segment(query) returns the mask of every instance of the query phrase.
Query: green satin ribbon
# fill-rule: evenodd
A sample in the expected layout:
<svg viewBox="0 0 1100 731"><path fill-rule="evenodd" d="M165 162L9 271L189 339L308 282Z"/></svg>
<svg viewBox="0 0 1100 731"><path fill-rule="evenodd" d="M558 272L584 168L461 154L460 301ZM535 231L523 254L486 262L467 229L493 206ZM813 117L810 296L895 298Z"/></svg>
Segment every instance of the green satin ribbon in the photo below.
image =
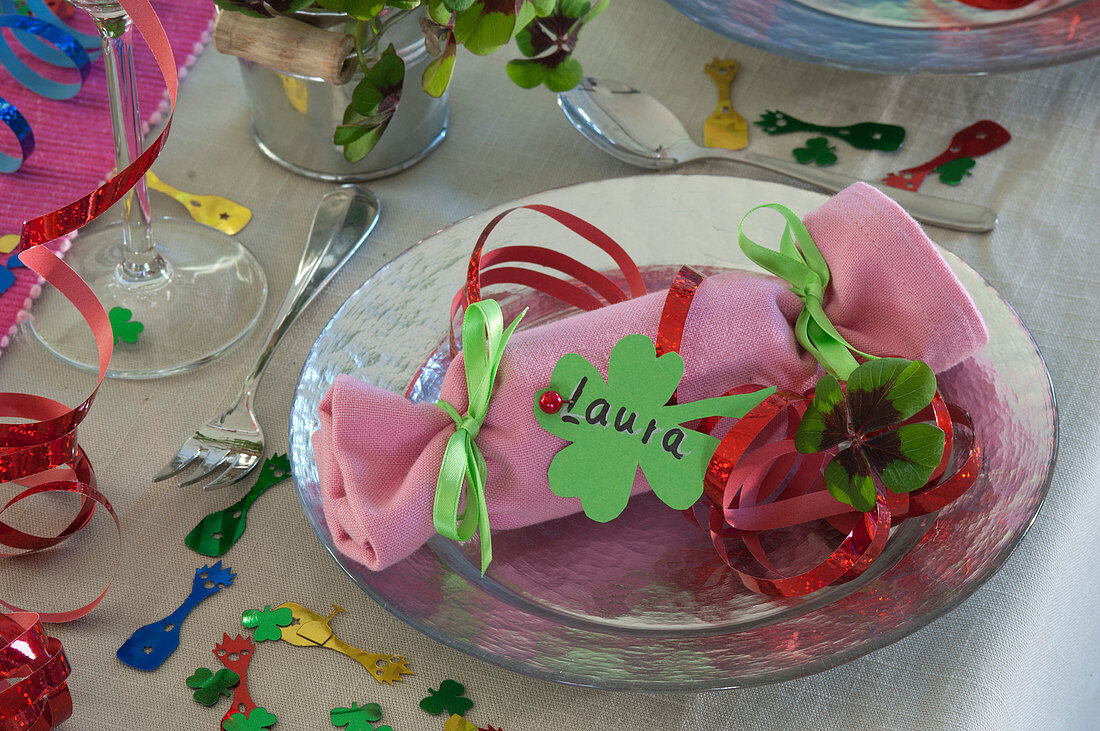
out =
<svg viewBox="0 0 1100 731"><path fill-rule="evenodd" d="M852 353L871 359L878 357L857 350L837 331L823 310L823 300L830 278L828 265L805 226L794 212L782 205L774 203L757 206L744 216L738 229L738 242L741 249L750 260L789 283L792 291L802 300L804 306L796 321L795 332L798 342L817 359L827 372L844 382L859 364ZM786 221L778 252L761 246L750 240L743 230L745 220L754 212L762 208L770 208L780 213Z"/></svg>
<svg viewBox="0 0 1100 731"><path fill-rule="evenodd" d="M468 395L467 415L463 415L452 405L442 400L435 403L455 421L455 431L446 444L438 479L433 509L433 520L436 531L445 537L462 542L472 537L475 531L480 532L481 568L483 576L492 558L490 530L485 490L487 468L485 460L476 443L476 438L487 413L499 364L507 342L526 310L505 329L501 309L495 300L488 299L470 304L464 312L462 330L462 352ZM465 504L460 514L458 510L465 492Z"/></svg>

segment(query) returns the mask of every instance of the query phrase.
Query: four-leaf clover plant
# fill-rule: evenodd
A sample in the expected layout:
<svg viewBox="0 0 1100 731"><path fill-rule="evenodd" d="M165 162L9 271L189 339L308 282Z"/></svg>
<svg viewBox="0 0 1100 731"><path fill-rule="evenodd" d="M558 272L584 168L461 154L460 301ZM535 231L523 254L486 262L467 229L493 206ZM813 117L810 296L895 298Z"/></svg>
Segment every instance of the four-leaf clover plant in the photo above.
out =
<svg viewBox="0 0 1100 731"><path fill-rule="evenodd" d="M931 403L936 391L936 378L926 363L896 358L882 358L866 362L852 371L843 388L833 375L825 375L818 382L812 402L806 411L795 435L795 446L799 452L806 454L837 448L837 452L824 471L825 486L836 499L865 513L875 506L876 481L895 493L907 493L923 487L941 461L945 442L944 432L937 426L926 422L905 423Z"/></svg>

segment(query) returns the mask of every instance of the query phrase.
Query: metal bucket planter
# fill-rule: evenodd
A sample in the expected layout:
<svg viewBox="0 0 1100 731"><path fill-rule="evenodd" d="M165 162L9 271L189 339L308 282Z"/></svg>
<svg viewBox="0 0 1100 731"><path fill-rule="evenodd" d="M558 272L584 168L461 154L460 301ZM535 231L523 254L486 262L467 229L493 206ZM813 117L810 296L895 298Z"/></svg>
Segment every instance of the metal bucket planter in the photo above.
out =
<svg viewBox="0 0 1100 731"><path fill-rule="evenodd" d="M394 174L415 164L439 145L446 136L449 104L446 94L437 99L424 92L419 83L424 69L430 61L418 23L420 14L413 12L386 30L381 45L392 42L405 63L405 83L397 111L375 148L361 161L352 164L344 158L342 148L333 145L333 134L351 100L353 89L362 75L358 72L348 84L336 85L318 78L278 72L246 59L240 59L240 68L251 110L253 136L262 152L276 163L299 174L317 179L340 182L362 181ZM298 16L323 27L339 17L323 11L305 11Z"/></svg>

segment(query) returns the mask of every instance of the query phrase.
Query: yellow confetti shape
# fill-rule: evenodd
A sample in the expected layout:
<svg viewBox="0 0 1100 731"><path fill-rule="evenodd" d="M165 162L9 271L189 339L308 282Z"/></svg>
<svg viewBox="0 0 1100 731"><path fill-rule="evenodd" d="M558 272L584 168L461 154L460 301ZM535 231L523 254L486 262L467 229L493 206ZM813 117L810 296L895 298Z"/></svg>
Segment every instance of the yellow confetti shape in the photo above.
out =
<svg viewBox="0 0 1100 731"><path fill-rule="evenodd" d="M458 714L454 714L446 721L443 727L443 731L479 731L478 727L474 724Z"/></svg>
<svg viewBox="0 0 1100 731"><path fill-rule="evenodd" d="M14 234L10 234L8 235L0 236L0 254L6 254L11 252L19 245L19 236Z"/></svg>

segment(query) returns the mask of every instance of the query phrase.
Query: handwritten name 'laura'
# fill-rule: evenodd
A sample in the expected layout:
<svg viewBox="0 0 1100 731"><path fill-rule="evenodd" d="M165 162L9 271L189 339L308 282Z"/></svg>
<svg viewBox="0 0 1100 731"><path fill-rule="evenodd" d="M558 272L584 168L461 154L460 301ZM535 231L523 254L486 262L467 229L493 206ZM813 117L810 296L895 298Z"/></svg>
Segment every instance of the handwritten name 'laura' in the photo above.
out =
<svg viewBox="0 0 1100 731"><path fill-rule="evenodd" d="M561 420L573 424L581 424L582 417L587 424L604 428L612 428L617 432L632 436L640 433L642 445L649 445L651 441L665 452L680 460L693 452L681 452L682 444L686 436L683 429L678 426L667 429L660 428L655 419L649 419L648 424L642 429L637 428L638 414L624 406L617 409L613 421L608 421L613 407L605 398L595 398L584 410L583 416L572 411L580 401L588 378L583 376L560 413ZM653 441L660 434L660 441Z"/></svg>

